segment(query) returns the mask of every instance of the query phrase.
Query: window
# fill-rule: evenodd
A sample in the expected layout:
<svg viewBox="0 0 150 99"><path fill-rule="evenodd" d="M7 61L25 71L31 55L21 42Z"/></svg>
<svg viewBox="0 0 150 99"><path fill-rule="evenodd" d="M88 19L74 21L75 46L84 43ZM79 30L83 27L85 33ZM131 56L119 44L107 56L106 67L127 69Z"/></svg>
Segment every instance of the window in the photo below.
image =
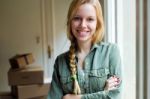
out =
<svg viewBox="0 0 150 99"><path fill-rule="evenodd" d="M136 95L136 90L135 92L136 84L136 70L135 66L136 62L136 42L135 44L136 38L136 20L136 9L135 4L136 6L135 0L104 0L104 16L106 28L105 32L106 32L105 40L113 43L117 43L120 49L121 54L122 58L122 62L123 78L123 86L122 99L135 99Z"/></svg>

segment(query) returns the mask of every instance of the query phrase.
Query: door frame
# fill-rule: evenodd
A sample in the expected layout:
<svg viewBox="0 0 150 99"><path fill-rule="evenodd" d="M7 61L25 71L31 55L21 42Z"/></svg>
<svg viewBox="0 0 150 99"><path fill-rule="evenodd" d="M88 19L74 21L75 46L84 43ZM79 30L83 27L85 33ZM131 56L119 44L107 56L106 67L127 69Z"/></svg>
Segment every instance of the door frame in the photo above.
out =
<svg viewBox="0 0 150 99"><path fill-rule="evenodd" d="M149 99L148 96L148 78L147 80L148 76L148 55L147 57L148 49L148 37L147 39L148 35L148 16L147 18L148 11L147 0L141 1L143 0L137 0L136 5L136 11L137 15L136 20L137 24L136 29L137 30L136 34L137 32L136 39L137 37L136 42L136 50L137 48L136 56L137 54L136 59L136 65L137 67L136 72L137 70L136 75L136 83L137 81L136 89L137 87L136 95L136 99Z"/></svg>

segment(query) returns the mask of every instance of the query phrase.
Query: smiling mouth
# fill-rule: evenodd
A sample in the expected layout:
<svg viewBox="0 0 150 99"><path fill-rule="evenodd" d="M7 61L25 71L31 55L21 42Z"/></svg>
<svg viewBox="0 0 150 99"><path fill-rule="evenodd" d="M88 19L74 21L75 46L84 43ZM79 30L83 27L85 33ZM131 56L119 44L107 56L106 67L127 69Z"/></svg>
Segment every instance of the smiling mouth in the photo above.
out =
<svg viewBox="0 0 150 99"><path fill-rule="evenodd" d="M78 31L78 35L82 37L87 36L85 35L89 34L89 31Z"/></svg>

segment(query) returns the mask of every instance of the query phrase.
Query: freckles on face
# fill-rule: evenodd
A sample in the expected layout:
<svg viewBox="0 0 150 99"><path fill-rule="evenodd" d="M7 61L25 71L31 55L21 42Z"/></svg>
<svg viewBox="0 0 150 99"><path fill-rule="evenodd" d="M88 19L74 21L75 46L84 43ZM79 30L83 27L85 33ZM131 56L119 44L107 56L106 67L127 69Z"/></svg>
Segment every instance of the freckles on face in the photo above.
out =
<svg viewBox="0 0 150 99"><path fill-rule="evenodd" d="M88 4L84 4L80 6L77 10L77 11L73 17L72 21L71 22L71 29L74 36L77 40L81 42L81 41L85 41L90 40L92 39L92 35L94 34L96 30L97 20L95 8L90 4L86 3Z"/></svg>

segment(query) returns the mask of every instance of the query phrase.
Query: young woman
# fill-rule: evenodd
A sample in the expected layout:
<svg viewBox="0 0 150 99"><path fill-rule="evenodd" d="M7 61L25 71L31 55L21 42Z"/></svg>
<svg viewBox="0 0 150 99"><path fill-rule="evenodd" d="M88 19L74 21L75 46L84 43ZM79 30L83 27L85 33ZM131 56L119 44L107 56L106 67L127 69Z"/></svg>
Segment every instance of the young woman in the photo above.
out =
<svg viewBox="0 0 150 99"><path fill-rule="evenodd" d="M120 99L121 77L121 63L119 51L116 45L115 44L107 43L102 42L104 26L101 6L99 2L99 0L73 0L71 4L68 12L67 21L67 35L71 43L69 51L58 56L55 62L53 76L51 85L50 90L48 94L48 99Z"/></svg>

